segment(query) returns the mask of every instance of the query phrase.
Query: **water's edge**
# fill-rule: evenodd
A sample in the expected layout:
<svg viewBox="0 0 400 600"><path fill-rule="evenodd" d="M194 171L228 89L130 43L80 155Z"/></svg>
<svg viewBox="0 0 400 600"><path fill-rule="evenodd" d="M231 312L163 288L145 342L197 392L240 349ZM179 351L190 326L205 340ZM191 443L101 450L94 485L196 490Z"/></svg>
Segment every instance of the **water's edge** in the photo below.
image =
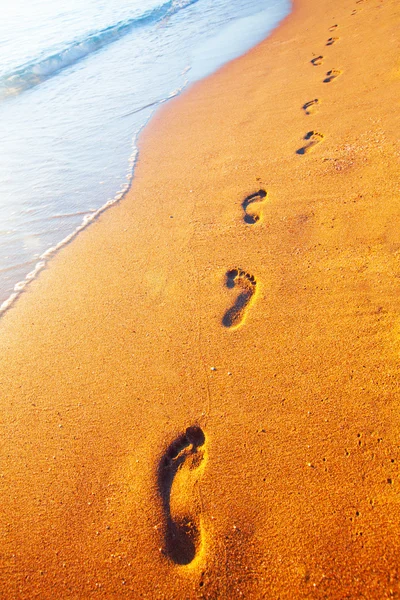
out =
<svg viewBox="0 0 400 600"><path fill-rule="evenodd" d="M118 203L124 198L131 188L134 180L134 172L138 157L138 152L137 142L143 130L148 124L157 109L163 104L171 99L176 97L200 80L190 81L188 77L179 89L174 91L165 98L161 99L150 104L137 109L131 112L138 112L153 106L153 110L148 118L134 136L132 140L132 152L128 162L128 170L126 178L126 183L115 195L112 199L108 200L98 209L87 214L83 218L82 223L58 243L50 248L40 255L33 269L28 273L24 279L15 284L13 291L9 297L0 305L0 318L9 310L31 281L37 278L38 274L48 265L49 260L55 256L61 249L73 241L78 235L82 231L97 219L100 215L111 207ZM255 47L269 37L281 24L282 20L268 32L266 36L253 47ZM228 61L218 68L217 71L233 61L238 59L252 49L252 47L235 58ZM290 10L286 17L292 12L293 6L292 1ZM207 75L199 79L204 79L211 75ZM184 71L183 75L187 75Z"/></svg>
<svg viewBox="0 0 400 600"><path fill-rule="evenodd" d="M148 123L157 108L162 104L171 99L176 97L184 91L188 83L187 79L181 88L172 92L169 96L136 110L139 111L154 106L154 111L134 136L132 142L132 153L129 159L129 165L126 178L127 182L116 194L111 200L109 200L99 208L93 212L89 213L84 216L81 224L77 226L74 230L58 243L45 251L39 258L33 270L28 273L24 279L17 283L14 287L13 293L0 305L0 318L9 309L31 281L35 279L40 272L46 267L49 260L64 247L74 240L79 233L85 229L105 211L122 200L129 191L133 183L134 177L134 171L138 157L137 141L141 133Z"/></svg>

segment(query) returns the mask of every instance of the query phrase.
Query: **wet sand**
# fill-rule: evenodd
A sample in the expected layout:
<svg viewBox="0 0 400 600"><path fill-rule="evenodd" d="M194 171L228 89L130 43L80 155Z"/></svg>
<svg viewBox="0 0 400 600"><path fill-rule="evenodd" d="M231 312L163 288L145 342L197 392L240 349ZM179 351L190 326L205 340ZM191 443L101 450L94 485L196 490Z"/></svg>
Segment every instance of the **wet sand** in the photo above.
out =
<svg viewBox="0 0 400 600"><path fill-rule="evenodd" d="M160 110L143 133L134 183L126 198L103 215L57 255L0 321L1 458L0 473L1 598L184 598L379 599L399 596L400 509L399 482L400 223L400 10L397 0L296 0L292 13L267 40Z"/></svg>

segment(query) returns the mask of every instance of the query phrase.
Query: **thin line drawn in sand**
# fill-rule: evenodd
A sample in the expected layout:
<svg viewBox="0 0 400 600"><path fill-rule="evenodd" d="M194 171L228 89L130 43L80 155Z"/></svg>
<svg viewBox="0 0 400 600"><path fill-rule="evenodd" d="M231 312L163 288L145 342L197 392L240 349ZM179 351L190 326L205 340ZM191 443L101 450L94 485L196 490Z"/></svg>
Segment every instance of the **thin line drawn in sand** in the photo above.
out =
<svg viewBox="0 0 400 600"><path fill-rule="evenodd" d="M222 320L223 327L234 329L240 326L243 322L250 304L255 295L257 283L253 275L239 269L231 269L226 274L226 287L231 288L238 287L239 293L233 305L226 312Z"/></svg>
<svg viewBox="0 0 400 600"><path fill-rule="evenodd" d="M317 98L315 99L305 103L302 107L302 108L308 116L316 112L317 108L321 101Z"/></svg>
<svg viewBox="0 0 400 600"><path fill-rule="evenodd" d="M254 224L260 220L261 216L261 208L267 196L267 192L261 188L259 191L252 194L246 197L242 203L242 207L244 211L244 219L245 223L250 224Z"/></svg>
<svg viewBox="0 0 400 600"><path fill-rule="evenodd" d="M314 58L310 61L313 65L314 66L320 66L323 62L324 57L321 55L319 56Z"/></svg>
<svg viewBox="0 0 400 600"><path fill-rule="evenodd" d="M201 427L195 425L188 428L169 445L160 461L157 473L157 481L159 494L161 498L165 517L164 532L164 546L162 550L165 556L177 565L189 565L199 553L202 542L201 521L201 499L197 490L199 477L205 465L205 435Z"/></svg>
<svg viewBox="0 0 400 600"><path fill-rule="evenodd" d="M329 83L338 77L342 74L342 71L341 71L337 69L332 69L326 73L326 78L322 81L325 83Z"/></svg>
<svg viewBox="0 0 400 600"><path fill-rule="evenodd" d="M318 144L324 139L324 135L316 131L309 131L303 138L309 142L306 144L301 148L296 151L297 154L302 155L303 155L309 152L312 148Z"/></svg>
<svg viewBox="0 0 400 600"><path fill-rule="evenodd" d="M326 46L330 46L332 45L340 39L339 37L332 37L328 39L326 43Z"/></svg>

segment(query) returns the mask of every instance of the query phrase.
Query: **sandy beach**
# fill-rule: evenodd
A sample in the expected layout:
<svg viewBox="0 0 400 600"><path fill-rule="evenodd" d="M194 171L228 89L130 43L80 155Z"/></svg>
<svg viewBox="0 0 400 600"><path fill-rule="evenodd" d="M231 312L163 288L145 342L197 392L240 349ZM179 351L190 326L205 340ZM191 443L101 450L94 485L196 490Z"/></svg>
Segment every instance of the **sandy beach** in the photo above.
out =
<svg viewBox="0 0 400 600"><path fill-rule="evenodd" d="M0 320L1 459L0 464L1 599L129 598L160 599L377 599L400 597L400 406L399 373L400 333L400 8L397 0L295 0L292 12L267 40L160 109L141 135L135 178L128 194L60 252Z"/></svg>

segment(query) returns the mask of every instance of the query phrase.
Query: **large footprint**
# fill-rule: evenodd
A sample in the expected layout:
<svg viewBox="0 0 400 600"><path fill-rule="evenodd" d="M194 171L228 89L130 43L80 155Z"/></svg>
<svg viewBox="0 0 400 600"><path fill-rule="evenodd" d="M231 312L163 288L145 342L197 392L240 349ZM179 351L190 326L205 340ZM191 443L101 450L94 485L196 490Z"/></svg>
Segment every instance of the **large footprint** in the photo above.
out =
<svg viewBox="0 0 400 600"><path fill-rule="evenodd" d="M199 426L191 426L170 444L160 462L158 470L158 488L162 500L165 517L164 538L164 554L176 564L186 565L192 562L198 553L201 545L201 501L198 490L198 483L199 477L205 464L205 434Z"/></svg>
<svg viewBox="0 0 400 600"><path fill-rule="evenodd" d="M254 224L260 220L261 213L260 208L265 199L267 195L267 191L260 189L259 191L250 195L246 197L242 203L242 207L245 213L244 217L244 221L248 224Z"/></svg>
<svg viewBox="0 0 400 600"><path fill-rule="evenodd" d="M222 320L223 325L228 328L235 328L242 324L247 310L256 290L256 280L253 276L239 269L232 269L226 273L226 287L231 288L238 287L239 293L234 304L225 314Z"/></svg>

